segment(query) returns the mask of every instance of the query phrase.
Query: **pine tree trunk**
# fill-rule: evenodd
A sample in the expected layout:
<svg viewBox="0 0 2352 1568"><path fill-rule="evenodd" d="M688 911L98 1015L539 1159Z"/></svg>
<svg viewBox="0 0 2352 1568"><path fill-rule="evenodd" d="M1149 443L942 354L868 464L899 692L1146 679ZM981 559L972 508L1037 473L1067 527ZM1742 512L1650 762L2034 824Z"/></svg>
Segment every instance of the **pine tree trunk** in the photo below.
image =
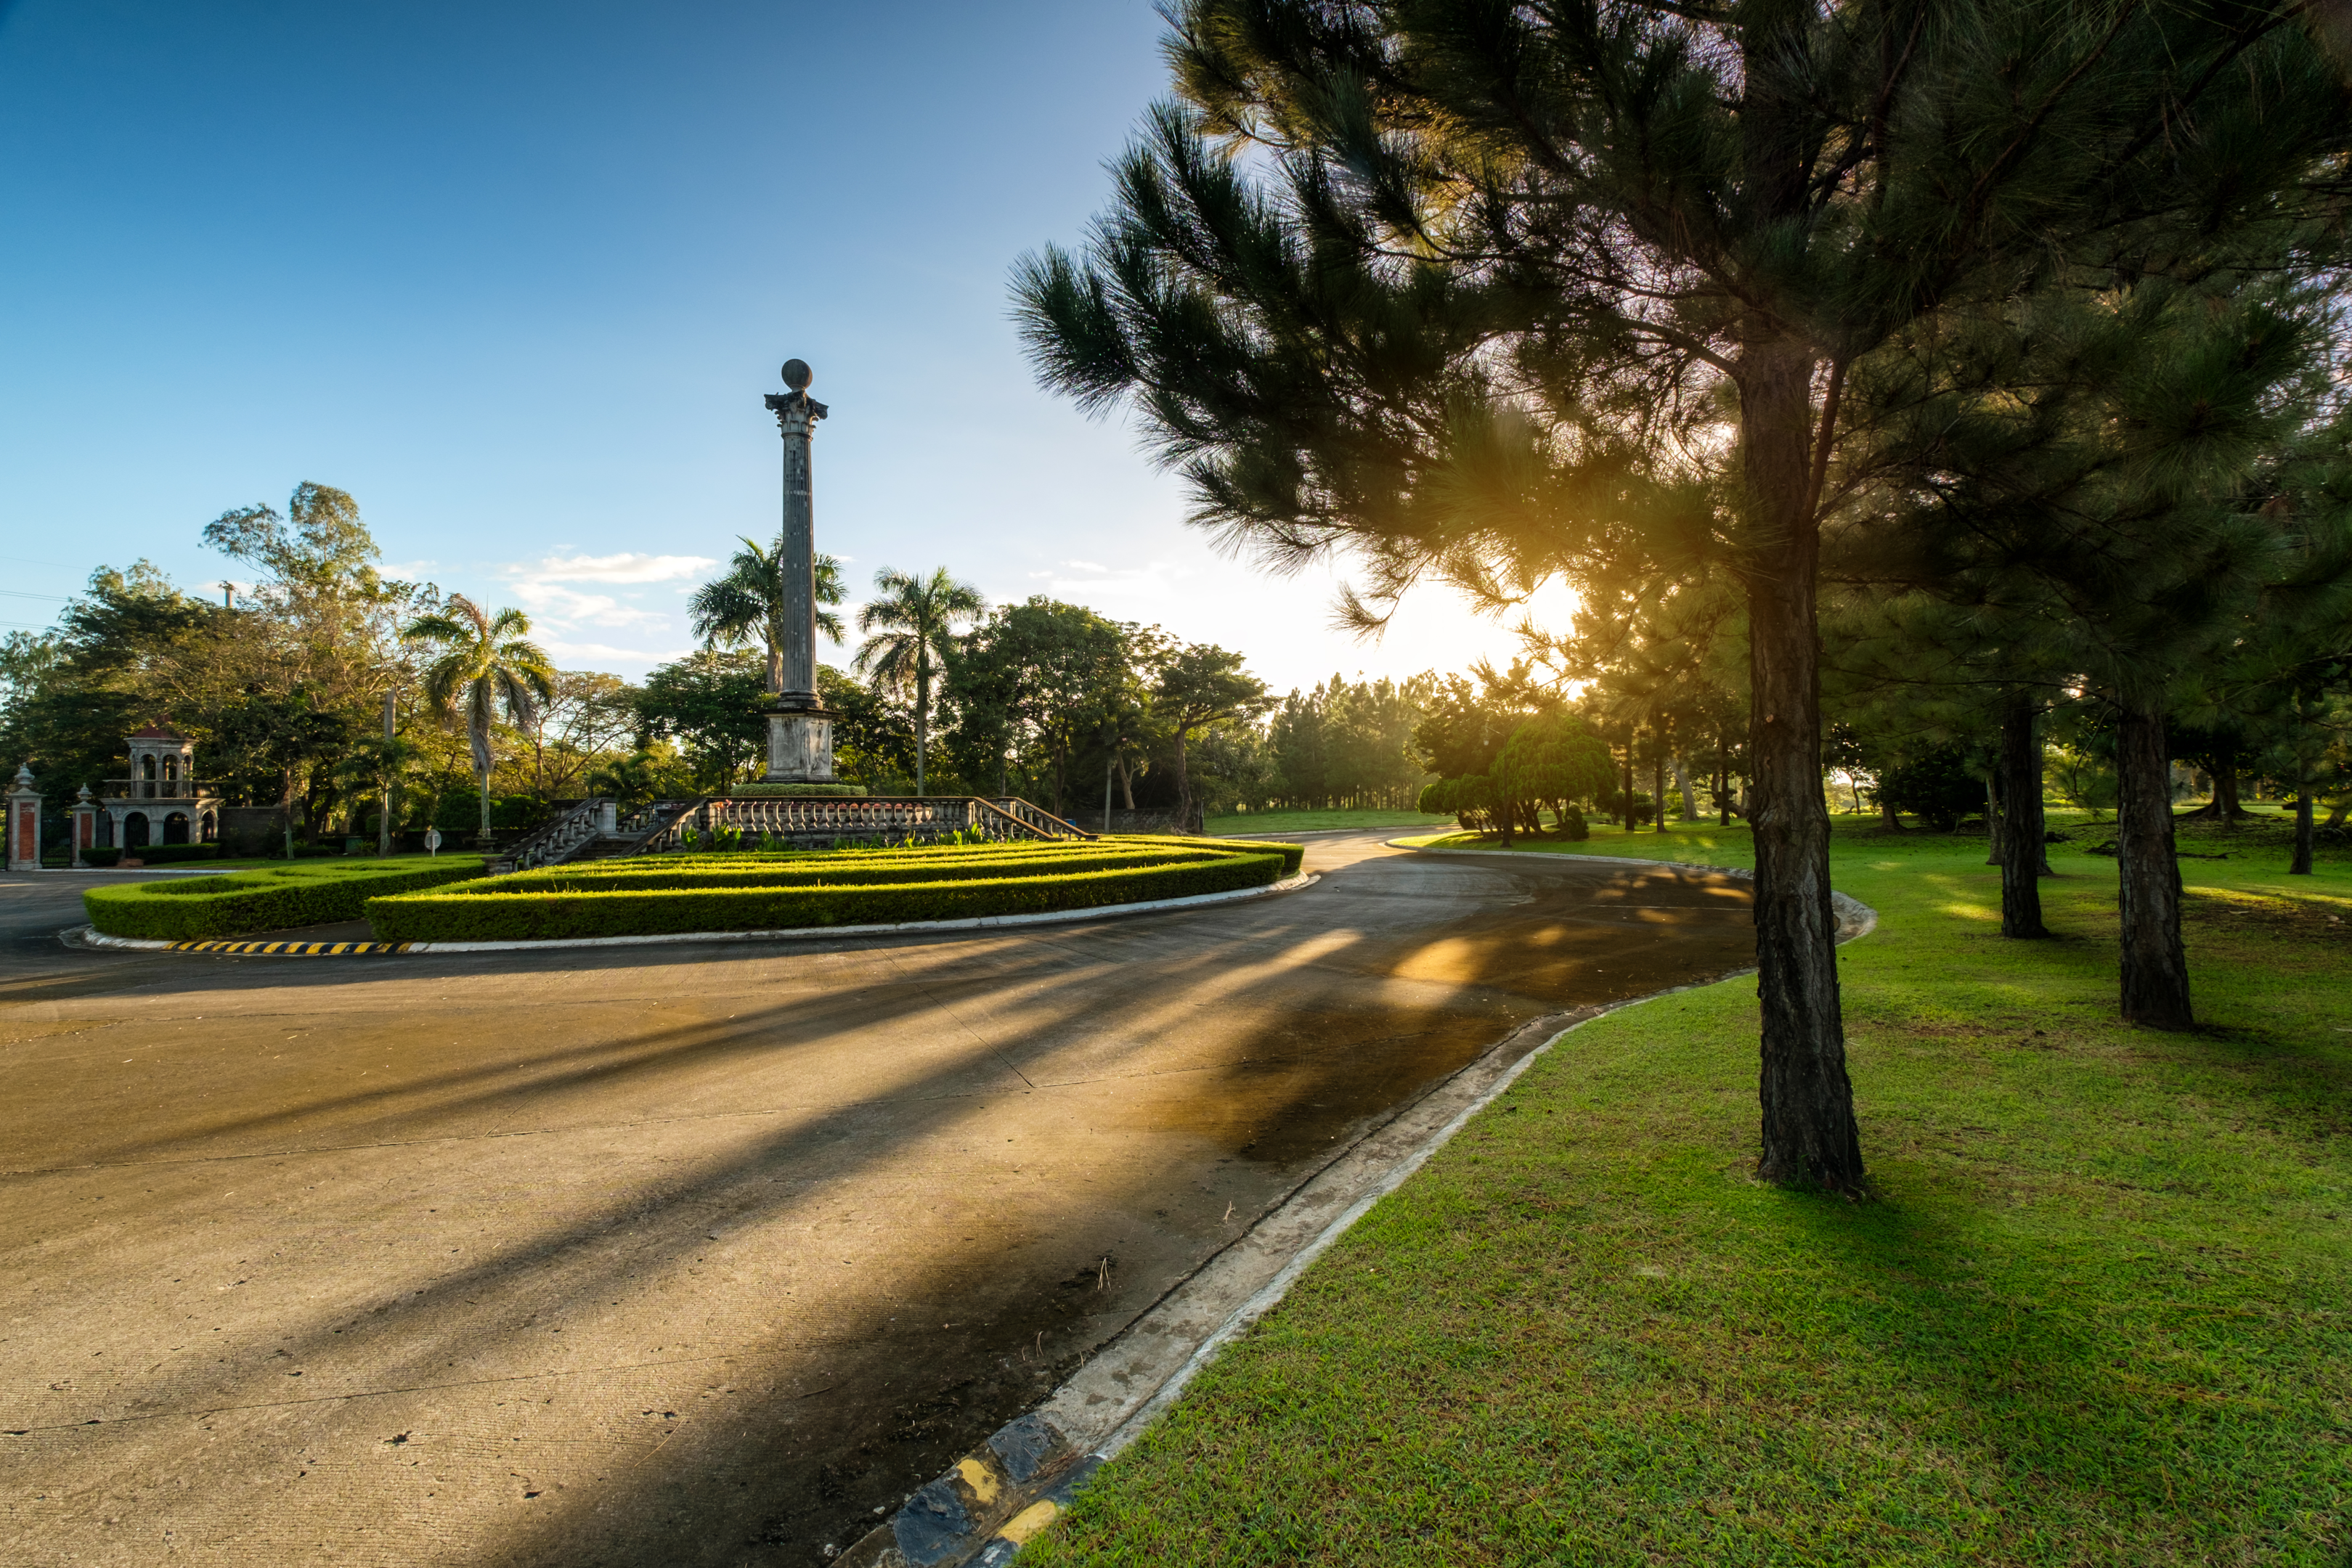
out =
<svg viewBox="0 0 2352 1568"><path fill-rule="evenodd" d="M1666 815L1664 802L1665 772L1665 762L1662 744L1660 752L1654 761L1654 831L1662 834L1667 831Z"/></svg>
<svg viewBox="0 0 2352 1568"><path fill-rule="evenodd" d="M1677 788L1682 799L1679 820L1687 822L1698 821L1701 815L1696 805L1696 797L1689 779L1686 760L1679 756L1673 760L1673 769Z"/></svg>
<svg viewBox="0 0 2352 1568"><path fill-rule="evenodd" d="M2308 779L2301 779L2298 783L2295 809L2295 827L2290 874L2313 875L2315 801Z"/></svg>
<svg viewBox="0 0 2352 1568"><path fill-rule="evenodd" d="M2001 817L2000 827L2002 935L2015 939L2047 936L2038 889L2045 832L2041 788L2041 747L2037 731L2038 709L2021 694L2013 694L2005 704L2002 715L2000 759Z"/></svg>
<svg viewBox="0 0 2352 1568"><path fill-rule="evenodd" d="M1758 1173L1766 1180L1855 1189L1864 1175L1843 1044L1829 861L1829 814L1822 791L1816 598L1819 531L1808 506L1812 418L1810 385L1814 360L1801 345L1781 339L1746 350L1739 371L1743 463L1751 548L1746 574L1750 627L1751 716L1748 769L1760 1001L1762 1146Z"/></svg>
<svg viewBox="0 0 2352 1568"><path fill-rule="evenodd" d="M2181 885L2175 850L2164 720L2161 711L2126 704L2119 713L2116 735L2118 854L2122 952L2121 1015L2126 1022L2166 1030L2189 1030L2194 1023L2180 925Z"/></svg>
<svg viewBox="0 0 2352 1568"><path fill-rule="evenodd" d="M2000 865L2003 863L2003 815L2000 787L2000 764L1997 762L1993 772L1987 777L1985 818L1989 846L1988 865Z"/></svg>

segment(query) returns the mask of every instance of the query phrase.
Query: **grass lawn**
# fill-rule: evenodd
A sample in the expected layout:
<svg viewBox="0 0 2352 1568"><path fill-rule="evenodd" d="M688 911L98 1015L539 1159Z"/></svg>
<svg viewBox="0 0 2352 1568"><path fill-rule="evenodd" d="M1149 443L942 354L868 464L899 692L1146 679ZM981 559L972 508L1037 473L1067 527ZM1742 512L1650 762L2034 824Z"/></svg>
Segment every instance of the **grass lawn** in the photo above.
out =
<svg viewBox="0 0 2352 1568"><path fill-rule="evenodd" d="M1034 1568L1108 1563L2326 1564L2352 1563L2352 854L2323 850L2318 876L2289 878L2280 829L2184 832L2182 848L2231 858L2186 861L2188 936L2202 1032L2175 1037L2116 1024L2115 864L2079 847L2112 835L2064 821L2044 901L2057 940L2014 944L1998 936L1998 882L1980 839L1875 835L1869 821L1840 820L1833 880L1882 914L1879 930L1842 952L1851 1061L1874 1199L1858 1205L1755 1183L1755 998L1746 978L1627 1009L1575 1032L1307 1271L1293 1292L1028 1552ZM1749 863L1741 827L1637 835L1642 854L1723 864ZM1636 837L1600 829L1578 851L1633 853Z"/></svg>
<svg viewBox="0 0 2352 1568"><path fill-rule="evenodd" d="M1253 812L1207 818L1205 827L1209 835L1246 837L1257 834L1348 829L1384 829L1414 830L1426 832L1452 827L1454 819L1413 810L1283 810Z"/></svg>

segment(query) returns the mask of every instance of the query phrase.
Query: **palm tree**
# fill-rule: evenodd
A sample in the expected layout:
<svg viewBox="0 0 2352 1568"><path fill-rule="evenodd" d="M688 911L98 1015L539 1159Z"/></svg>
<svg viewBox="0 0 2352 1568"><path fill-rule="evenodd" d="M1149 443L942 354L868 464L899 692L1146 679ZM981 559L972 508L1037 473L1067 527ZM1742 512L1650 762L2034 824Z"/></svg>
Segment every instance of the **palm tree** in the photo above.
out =
<svg viewBox="0 0 2352 1568"><path fill-rule="evenodd" d="M987 612L986 601L976 588L953 580L944 567L938 568L925 580L885 567L874 580L881 597L861 608L857 622L866 638L856 654L855 667L876 692L911 695L914 712L917 794L925 793L929 706L936 663L958 623L972 622Z"/></svg>
<svg viewBox="0 0 2352 1568"><path fill-rule="evenodd" d="M780 550L770 549L749 537L741 538L741 548L729 559L726 573L696 590L688 604L693 633L708 646L734 649L756 639L765 644L768 661L768 692L782 691L784 601ZM814 560L815 626L836 643L845 638L841 618L824 607L841 603L844 598L839 561L831 555L819 553Z"/></svg>
<svg viewBox="0 0 2352 1568"><path fill-rule="evenodd" d="M509 606L491 614L461 594L451 594L439 612L418 618L403 630L404 640L432 643L437 654L424 671L424 692L429 710L445 725L455 725L461 700L479 789L482 840L487 842L490 833L491 727L496 711L502 707L510 724L527 727L535 721L538 702L552 699L556 672L544 651L527 639L531 626L526 612Z"/></svg>

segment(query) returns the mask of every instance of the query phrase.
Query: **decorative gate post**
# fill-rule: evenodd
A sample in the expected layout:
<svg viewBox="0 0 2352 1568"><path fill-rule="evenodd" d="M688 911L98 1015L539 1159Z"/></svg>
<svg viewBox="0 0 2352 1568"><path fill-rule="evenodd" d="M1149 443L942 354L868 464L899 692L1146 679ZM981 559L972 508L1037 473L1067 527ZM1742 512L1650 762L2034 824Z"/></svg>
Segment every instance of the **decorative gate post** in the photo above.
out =
<svg viewBox="0 0 2352 1568"><path fill-rule="evenodd" d="M777 417L783 444L782 535L778 551L782 578L782 687L765 704L769 735L765 784L835 786L830 716L824 711L815 685L815 617L811 439L814 423L826 416L828 409L806 394L814 374L807 363L794 358L782 367L788 394L767 394L764 403Z"/></svg>
<svg viewBox="0 0 2352 1568"><path fill-rule="evenodd" d="M85 869L84 851L95 846L97 808L90 791L86 784L78 790L75 803L71 810L71 866L75 869Z"/></svg>
<svg viewBox="0 0 2352 1568"><path fill-rule="evenodd" d="M12 791L7 795L7 869L12 872L40 870L40 824L39 810L42 798L35 787L35 781L28 766L20 766Z"/></svg>

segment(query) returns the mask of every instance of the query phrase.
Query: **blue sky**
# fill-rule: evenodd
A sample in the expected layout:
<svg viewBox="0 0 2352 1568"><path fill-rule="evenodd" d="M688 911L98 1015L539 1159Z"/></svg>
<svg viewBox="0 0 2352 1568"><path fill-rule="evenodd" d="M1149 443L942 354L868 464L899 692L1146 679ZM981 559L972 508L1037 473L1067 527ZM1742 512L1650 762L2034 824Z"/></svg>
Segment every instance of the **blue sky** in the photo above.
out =
<svg viewBox="0 0 2352 1568"><path fill-rule="evenodd" d="M0 0L0 623L41 625L97 566L148 556L186 586L237 575L196 538L208 518L313 480L352 491L394 566L494 602L526 604L562 664L635 675L688 647L682 596L739 534L775 529L778 438L761 401L788 355L810 360L833 417L819 428L815 461L819 546L848 558L856 588L879 566L947 567L1001 601L1039 591L1241 650L1279 690L1338 671L1401 674L1507 649L1507 635L1434 594L1373 645L1328 629L1329 575L1280 581L1211 550L1120 421L1089 421L1036 388L1008 321L1006 275L1023 250L1076 238L1108 191L1102 168L1162 86L1156 17L1143 0L845 6L792 0L701 0L697 5L272 3L268 0Z"/></svg>

